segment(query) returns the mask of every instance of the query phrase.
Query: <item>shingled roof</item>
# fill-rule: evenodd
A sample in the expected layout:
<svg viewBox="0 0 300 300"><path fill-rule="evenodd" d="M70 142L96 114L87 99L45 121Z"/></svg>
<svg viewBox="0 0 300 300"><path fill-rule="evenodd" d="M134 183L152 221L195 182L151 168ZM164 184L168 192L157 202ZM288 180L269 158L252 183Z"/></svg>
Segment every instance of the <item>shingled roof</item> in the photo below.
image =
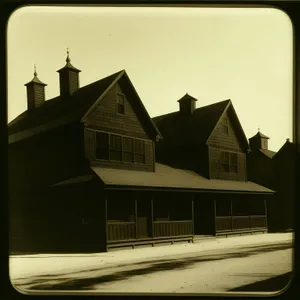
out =
<svg viewBox="0 0 300 300"><path fill-rule="evenodd" d="M275 156L276 152L274 151L273 151L266 149L259 149L259 151L265 155L270 158L273 158Z"/></svg>
<svg viewBox="0 0 300 300"><path fill-rule="evenodd" d="M48 100L39 107L31 111L25 111L14 120L8 124L8 133L13 134L27 129L34 128L42 124L57 120L68 115L72 119L81 118L88 109L109 86L117 77L123 71L120 71L93 83L80 88L68 97L71 99L63 99L59 96Z"/></svg>
<svg viewBox="0 0 300 300"><path fill-rule="evenodd" d="M65 99L61 99L61 96L56 97L45 101L42 105L31 111L25 111L15 119L8 124L8 133L10 137L10 143L16 140L15 135L21 135L26 136L36 134L54 127L72 122L81 120L86 114L96 103L103 94L114 84L122 78L126 82L130 84L132 89L138 100L137 103L138 107L144 116L144 119L147 119L148 125L160 138L161 136L155 125L146 110L135 90L125 70L120 71L102 79L78 89L72 95ZM22 134L26 131L26 135Z"/></svg>
<svg viewBox="0 0 300 300"><path fill-rule="evenodd" d="M228 105L232 101L226 100L214 104L198 108L188 117L182 115L179 111L152 118L154 122L160 131L164 139L159 144L165 143L169 146L175 146L192 143L196 141L204 143L206 142L216 125L222 114Z"/></svg>

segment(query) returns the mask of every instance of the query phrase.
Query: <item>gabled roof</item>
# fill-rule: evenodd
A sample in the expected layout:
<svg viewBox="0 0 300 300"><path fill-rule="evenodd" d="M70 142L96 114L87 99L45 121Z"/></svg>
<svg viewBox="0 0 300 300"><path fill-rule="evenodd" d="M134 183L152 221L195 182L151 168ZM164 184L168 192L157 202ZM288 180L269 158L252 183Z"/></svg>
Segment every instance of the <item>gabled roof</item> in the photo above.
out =
<svg viewBox="0 0 300 300"><path fill-rule="evenodd" d="M269 139L269 137L263 134L259 131L253 136L254 137L249 138L249 140L258 138L262 138Z"/></svg>
<svg viewBox="0 0 300 300"><path fill-rule="evenodd" d="M199 141L205 143L214 128L220 117L230 101L231 100L226 100L214 104L195 109L193 113L187 117L182 115L179 111L155 117L152 119L160 131L164 139L159 143L161 144L163 143L169 146L176 146L190 143L195 141Z"/></svg>
<svg viewBox="0 0 300 300"><path fill-rule="evenodd" d="M144 115L144 119L153 133L154 133L161 137L160 133L152 121L147 112L127 75L124 69L109 76L90 84L80 88L67 98L62 100L60 96L45 101L42 105L31 111L25 111L15 119L8 124L9 142L13 142L56 127L76 121L80 121L92 107L102 99L104 94L122 78L135 94L137 105Z"/></svg>
<svg viewBox="0 0 300 300"><path fill-rule="evenodd" d="M293 142L292 142L287 139L287 140L274 156L273 159L277 159L277 157L279 157L284 154L285 151L291 160L293 158L292 156L297 154L297 144Z"/></svg>
<svg viewBox="0 0 300 300"><path fill-rule="evenodd" d="M259 151L268 157L272 159L276 153L277 152L265 149L259 149Z"/></svg>
<svg viewBox="0 0 300 300"><path fill-rule="evenodd" d="M191 100L198 101L198 100L187 93L183 96L183 97L178 100L177 102L181 102L187 100Z"/></svg>
<svg viewBox="0 0 300 300"><path fill-rule="evenodd" d="M160 146L173 147L191 144L197 142L202 143L206 143L214 130L222 115L230 108L236 127L240 134L244 147L248 149L248 142L237 116L230 99L198 108L189 116L184 116L178 111L153 118L153 120L163 136L164 140L160 142Z"/></svg>

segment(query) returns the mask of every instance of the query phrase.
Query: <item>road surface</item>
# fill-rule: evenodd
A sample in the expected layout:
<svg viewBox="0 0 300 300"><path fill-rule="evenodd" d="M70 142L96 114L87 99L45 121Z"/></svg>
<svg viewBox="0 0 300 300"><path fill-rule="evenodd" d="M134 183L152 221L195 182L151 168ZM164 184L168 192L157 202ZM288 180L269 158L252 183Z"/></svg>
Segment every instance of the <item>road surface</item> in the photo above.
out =
<svg viewBox="0 0 300 300"><path fill-rule="evenodd" d="M221 293L287 273L292 271L292 233L286 234L267 234L239 237L222 238L199 242L194 244L187 244L130 250L126 250L90 255L50 255L16 256L10 258L10 276L13 285L21 291L75 291L103 293L210 293Z"/></svg>

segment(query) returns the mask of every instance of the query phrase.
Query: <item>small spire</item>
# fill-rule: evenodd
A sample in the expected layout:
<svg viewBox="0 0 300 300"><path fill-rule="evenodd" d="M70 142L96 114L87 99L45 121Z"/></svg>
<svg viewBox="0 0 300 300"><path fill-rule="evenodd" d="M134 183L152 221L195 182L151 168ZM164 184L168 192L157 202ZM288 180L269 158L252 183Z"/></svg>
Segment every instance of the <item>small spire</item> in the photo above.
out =
<svg viewBox="0 0 300 300"><path fill-rule="evenodd" d="M258 128L258 132L260 132L260 128Z"/></svg>
<svg viewBox="0 0 300 300"><path fill-rule="evenodd" d="M67 55L66 62L69 63L71 61L69 55L69 48L67 48Z"/></svg>
<svg viewBox="0 0 300 300"><path fill-rule="evenodd" d="M285 140L288 142L290 142L290 139L288 138Z"/></svg>
<svg viewBox="0 0 300 300"><path fill-rule="evenodd" d="M36 65L34 63L34 76L37 77Z"/></svg>

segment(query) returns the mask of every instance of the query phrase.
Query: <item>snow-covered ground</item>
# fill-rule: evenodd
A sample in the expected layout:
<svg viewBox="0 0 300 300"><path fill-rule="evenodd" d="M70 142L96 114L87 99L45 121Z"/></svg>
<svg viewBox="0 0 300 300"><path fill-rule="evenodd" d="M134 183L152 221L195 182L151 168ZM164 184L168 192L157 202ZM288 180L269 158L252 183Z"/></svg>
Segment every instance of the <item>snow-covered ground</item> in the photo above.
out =
<svg viewBox="0 0 300 300"><path fill-rule="evenodd" d="M230 289L283 274L292 270L292 246L293 234L288 232L283 234L261 234L257 235L201 240L194 244L184 244L115 251L106 253L61 255L34 255L10 256L10 277L13 284L20 289L47 290L78 290L104 292L141 293L200 293L223 292Z"/></svg>

